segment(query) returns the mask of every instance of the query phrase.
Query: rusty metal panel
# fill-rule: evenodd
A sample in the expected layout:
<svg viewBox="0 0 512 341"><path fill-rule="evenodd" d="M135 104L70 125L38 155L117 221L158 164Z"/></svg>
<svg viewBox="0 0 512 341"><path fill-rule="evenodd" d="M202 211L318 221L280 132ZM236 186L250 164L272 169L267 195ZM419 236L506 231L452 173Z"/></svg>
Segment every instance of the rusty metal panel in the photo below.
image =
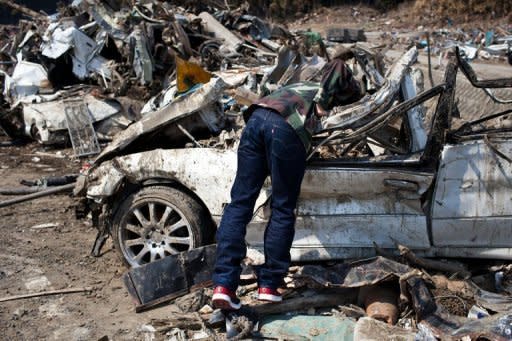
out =
<svg viewBox="0 0 512 341"><path fill-rule="evenodd" d="M480 140L456 145L445 146L442 155L442 161L439 169L432 208L432 231L434 246L464 246L509 247L512 243L512 235L509 230L512 225L512 164L497 155L484 141ZM492 140L492 145L505 155L512 155L512 141L502 140Z"/></svg>

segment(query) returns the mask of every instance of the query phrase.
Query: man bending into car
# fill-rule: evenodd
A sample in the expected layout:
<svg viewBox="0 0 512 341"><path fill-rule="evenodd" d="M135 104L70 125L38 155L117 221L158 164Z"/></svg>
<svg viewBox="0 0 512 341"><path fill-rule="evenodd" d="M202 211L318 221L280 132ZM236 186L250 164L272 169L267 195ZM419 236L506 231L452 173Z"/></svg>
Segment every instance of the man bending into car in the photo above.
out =
<svg viewBox="0 0 512 341"><path fill-rule="evenodd" d="M278 290L281 286L290 264L290 250L294 236L295 211L306 164L306 155L310 148L312 135L318 125L320 117L327 115L326 111L336 106L350 103L359 99L361 95L361 88L342 58L335 58L324 67L321 83L303 82L284 87L259 100L249 107L248 112L250 117L243 132L238 150L237 174L231 192L231 202L225 209L217 234L217 256L213 279L215 286L213 297L213 304L216 308L235 310L242 306L236 295L241 269L241 262L246 255L245 233L247 225L252 217L255 203L266 177L270 174L272 186L271 208L272 213L264 234L264 247L265 263L257 268L258 286L258 300L277 302L283 300Z"/></svg>

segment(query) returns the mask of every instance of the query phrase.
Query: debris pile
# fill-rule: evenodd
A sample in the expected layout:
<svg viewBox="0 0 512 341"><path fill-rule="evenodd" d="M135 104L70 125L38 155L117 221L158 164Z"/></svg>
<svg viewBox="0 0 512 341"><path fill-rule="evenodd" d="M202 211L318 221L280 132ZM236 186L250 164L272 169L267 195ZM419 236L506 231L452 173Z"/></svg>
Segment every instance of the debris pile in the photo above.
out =
<svg viewBox="0 0 512 341"><path fill-rule="evenodd" d="M398 340L479 339L505 340L512 338L512 265L497 261L463 262L424 258L472 256L511 259L506 234L510 212L505 184L510 184L510 108L465 122L459 127L450 126L450 120L459 114L455 89L459 86L458 74L497 104L512 104L499 90L512 87L512 78L478 79L468 60L512 57L511 28L470 32L443 29L407 42L411 45L393 64L385 61L379 48L368 44L363 30L332 26L325 38L313 31L291 31L250 14L246 6L226 11L221 1L211 1L213 8L201 2L185 2L184 8L172 2L117 0L76 0L51 17L11 3L31 21L22 20L17 27L0 26L0 81L4 90L0 100L0 131L13 138L28 137L46 145L71 145L77 156L99 155L78 174L24 181L21 188L0 188L0 195L23 195L0 203L0 208L52 194L74 191L78 201L77 216L90 218L99 231L91 254L101 256L101 248L111 235L122 260L134 267L122 277L138 313L170 301L182 312L167 319L152 319L138 329L141 338L170 340L240 338L371 340L386 338ZM226 205L237 165L235 152L244 124L243 111L255 100L279 88L302 80L317 81L325 65L335 56L343 57L366 93L358 102L334 108L329 116L318 120L319 133L313 137L312 164L303 184L305 205L297 211L303 225L296 229L302 240L293 251L300 263L291 268L283 284L283 303L262 304L256 300L257 283L254 268L263 261L250 252L245 262L238 293L245 305L239 312L215 311L211 305L211 277L215 259L214 228ZM423 75L415 65L420 50L450 59L442 82L424 91ZM265 182L248 235L248 246L256 247L270 213L270 181ZM87 286L5 297L4 301L46 295L94 291ZM58 227L61 221L30 225L30 230L38 232ZM340 258L363 257L378 254L375 258L335 264ZM190 208L182 216L179 203ZM365 180L365 186L357 186L356 178ZM42 154L33 154L34 164Z"/></svg>
<svg viewBox="0 0 512 341"><path fill-rule="evenodd" d="M252 102L282 86L301 81L318 81L323 67L334 56L340 54L340 46L345 46L345 58L368 95L352 106L335 108L333 115L321 123L323 132L332 132L315 137L315 155L325 158L364 156L403 155L411 151L420 151L426 144L427 129L423 124L426 108L421 105L407 109L408 118L415 127L413 142L404 139L400 131L404 121L402 111L390 115L386 112L396 103L395 99L399 92L403 100L411 99L423 90L421 73L411 68L417 59L417 51L412 49L393 65L386 65L379 50L363 42L366 38L363 31L338 28L329 30L326 41L317 33L309 31L292 32L247 13L245 6L232 10L225 10L202 6L179 7L170 3L90 0L76 1L53 16L34 15L33 22L21 21L14 38L6 43L3 54L7 62L2 64L4 88L0 126L12 137L30 137L44 144L71 144L77 156L96 155L118 133L123 132L103 153L116 149L123 136L133 134L140 143L138 131L160 130L163 142L148 141L136 147L138 152L158 147L236 147L243 123L241 112ZM348 48L341 43L356 42ZM379 117L387 119L376 124ZM167 119L171 111L174 120ZM189 97L198 97L196 103ZM211 101L204 101L206 94Z"/></svg>
<svg viewBox="0 0 512 341"><path fill-rule="evenodd" d="M472 3L461 1L439 0L434 3L427 0L416 0L414 3L413 10L417 16L444 18L452 16L464 16L467 18L473 15L488 15L494 18L503 16L506 17L510 12L512 5L510 2L498 0L486 0Z"/></svg>
<svg viewBox="0 0 512 341"><path fill-rule="evenodd" d="M327 59L324 45L317 39L306 39L304 34L293 35L282 27L270 24L245 12L243 8L231 11L224 11L198 5L187 9L165 2L113 1L77 1L66 7L61 7L58 14L46 16L13 3L14 7L33 20L21 20L18 27L4 26L0 35L2 42L0 77L4 90L1 102L0 126L11 138L28 137L45 144L63 144L71 141L77 155L82 156L99 153L101 143L110 141L114 135L145 115L191 89L198 83L205 83L214 75L209 72L229 72L222 77L232 86L241 84L258 93L268 91L260 81L267 67L273 67L280 55L283 59L282 72L287 71L286 77L274 72L268 82L283 84L307 77L312 78L315 72L310 71L308 76L300 77L306 66L317 70L326 63L323 57L313 56L316 45L323 47L322 56ZM161 94L147 103L151 97Z"/></svg>
<svg viewBox="0 0 512 341"><path fill-rule="evenodd" d="M430 46L432 56L438 57L438 65L444 59L446 59L451 50L455 47L459 47L467 61L480 60L488 60L505 61L509 59L512 54L512 27L509 26L504 28L500 27L486 31L476 28L471 30L458 28L446 28L433 31L428 35L425 33L418 35L412 41L419 49L423 49L427 53ZM418 30L422 31L424 27L419 27Z"/></svg>
<svg viewBox="0 0 512 341"><path fill-rule="evenodd" d="M153 334L183 340L200 335L214 339L225 335L229 339L237 340L249 337L285 339L295 339L301 337L344 340L406 340L467 339L509 340L512 334L512 302L510 287L512 276L511 265L485 265L469 270L466 264L455 261L436 261L420 257L403 245L398 245L399 257L389 253L365 260L329 265L304 265L291 267L282 290L284 301L280 303L262 303L256 300L256 276L252 267L258 262L247 257L241 277L242 284L237 291L244 305L239 311L213 310L209 304L212 293L208 286L213 267L212 262L198 262L193 260L214 258L215 245L169 257L131 270L125 276L125 283L138 305L137 312L173 299L183 312L167 319L151 320L147 326ZM171 273L178 273L170 280L158 280L167 277ZM378 254L382 251L376 246Z"/></svg>

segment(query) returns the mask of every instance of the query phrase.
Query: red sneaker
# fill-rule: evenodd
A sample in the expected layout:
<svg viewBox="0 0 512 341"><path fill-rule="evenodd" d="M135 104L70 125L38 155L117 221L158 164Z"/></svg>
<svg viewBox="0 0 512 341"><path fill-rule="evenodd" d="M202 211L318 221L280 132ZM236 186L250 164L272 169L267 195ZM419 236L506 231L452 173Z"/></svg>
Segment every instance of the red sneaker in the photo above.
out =
<svg viewBox="0 0 512 341"><path fill-rule="evenodd" d="M237 295L228 289L222 286L216 286L213 295L212 299L212 303L215 308L226 310L237 310L241 308L241 304L240 300L235 296Z"/></svg>
<svg viewBox="0 0 512 341"><path fill-rule="evenodd" d="M282 300L282 295L275 289L268 288L264 287L260 287L258 290L258 300L264 301L275 302L281 302Z"/></svg>

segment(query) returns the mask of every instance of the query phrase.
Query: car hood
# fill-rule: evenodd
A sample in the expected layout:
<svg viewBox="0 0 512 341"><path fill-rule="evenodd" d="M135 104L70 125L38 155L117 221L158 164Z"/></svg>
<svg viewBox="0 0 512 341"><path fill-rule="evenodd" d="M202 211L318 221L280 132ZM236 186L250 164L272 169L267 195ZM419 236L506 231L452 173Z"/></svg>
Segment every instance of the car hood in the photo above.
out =
<svg viewBox="0 0 512 341"><path fill-rule="evenodd" d="M212 78L208 83L204 84L194 91L180 96L165 106L153 112L146 115L142 118L117 135L107 148L95 159L93 168L105 161L114 158L115 156L122 155L124 150L135 144L143 144L145 139L151 134L166 127L183 118L199 113L200 110L212 105L221 97L223 91L226 87L226 83L220 78Z"/></svg>

